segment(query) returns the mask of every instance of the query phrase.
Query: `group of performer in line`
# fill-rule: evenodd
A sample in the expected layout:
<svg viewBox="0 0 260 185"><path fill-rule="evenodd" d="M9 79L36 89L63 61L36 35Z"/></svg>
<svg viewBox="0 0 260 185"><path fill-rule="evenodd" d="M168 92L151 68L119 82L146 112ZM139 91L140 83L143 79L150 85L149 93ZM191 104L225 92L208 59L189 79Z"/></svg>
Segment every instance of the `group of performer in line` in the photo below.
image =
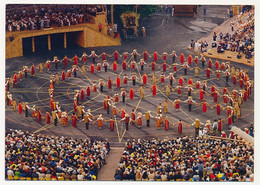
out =
<svg viewBox="0 0 260 185"><path fill-rule="evenodd" d="M6 79L5 88L6 99L7 105L11 107L15 111L18 109L19 114L25 113L25 117L29 117L28 109L32 110L32 117L40 122L44 118L47 124L53 122L56 126L59 120L63 126L68 125L68 120L72 119L72 124L75 128L78 120L82 120L88 130L90 123L98 123L98 128L101 129L104 122L110 122L110 130L113 132L117 114L120 114L120 122L124 122L127 131L129 128L129 124L136 124L139 129L143 126L142 120L145 116L147 127L150 127L150 119L156 119L156 126L158 130L163 124L166 131L169 130L170 124L169 116L163 118L163 114L169 112L168 106L174 107L177 112L181 107L181 103L187 103L189 111L192 111L192 105L202 106L202 113L207 113L208 107L216 109L216 115L220 115L221 110L227 110L227 118L217 120L217 131L222 132L222 123L227 120L229 126L241 116L241 106L250 96L254 81L250 80L246 70L230 67L229 62L224 62L219 63L217 59L214 64L210 57L207 62L206 57L191 56L191 53L186 59L183 53L178 57L174 51L169 55L166 51L160 56L156 51L151 55L145 50L141 55L135 50L131 53L125 52L121 55L116 51L110 55L103 52L101 55L97 55L93 50L89 56L85 52L80 58L76 55L72 58L65 57L60 61L56 56L52 61L48 59L45 64L41 63L36 66L33 63L30 67L26 66ZM43 117L40 107L38 109L34 104L31 108L30 103L18 101L18 106L8 89L18 87L19 83L28 77L28 72L32 77L36 75L36 71L43 73L44 69L51 70L51 64L53 64L56 71L62 62L64 65L61 74L51 75L48 92L50 99L50 112L48 109ZM89 80L90 84L85 88L75 90L72 116L66 110L62 110L60 103L55 101L54 94L55 90L54 86L59 85L60 81L65 82L73 76L77 78L77 71L81 71L82 75L87 77L89 72L92 74L100 72L108 72L118 74L114 80L110 76L106 82L100 78L98 82ZM159 93L166 97L165 102L159 104L154 116L149 109L144 113L140 112L136 113L134 109L130 114L124 108L118 109L115 104L121 102L126 104L126 97L129 97L128 102L133 99L138 98L142 99L151 96L155 96ZM85 106L79 104L84 101L93 94L97 95L103 93L105 89L109 92L116 88L116 91L111 98L108 92L104 97L103 105L108 115L112 109L112 114L111 119L105 120L101 114L93 115L90 109L85 110ZM199 129L202 125L207 128L207 132L212 132L216 135L216 129L208 119L205 125L200 120L196 119L193 124L184 123L182 120L172 124L172 126L178 125L178 131L181 135L183 125L188 127L195 126L195 134L199 134ZM222 88L217 88L213 83L209 88L207 82L215 72L217 77L212 78L218 80L224 76L227 85L230 77L232 77L232 86L237 87L238 83L240 89L233 89L229 91L226 85ZM200 81L199 79L195 80L190 77L186 80L183 78L188 74L188 70L194 70L194 78L199 78L199 71L206 71L206 80ZM204 96L212 96L214 104L209 104ZM143 69L151 66L152 74L146 74ZM192 95L199 93L199 102L194 101ZM114 62L110 65L106 57L114 57ZM176 73L182 69L183 68L183 76L176 77ZM172 64L166 63L168 55L172 57ZM172 100L168 97L172 94L177 94L176 100ZM158 78L156 73L157 69L161 67L162 71ZM184 89L187 91L187 99L183 101L179 97L185 97ZM131 76L126 74L120 75L130 68ZM120 67L118 63L119 57L124 58ZM163 63L159 65L157 61L159 58L163 58ZM68 65L69 61L74 62L70 70ZM152 62L148 64L148 58L153 58ZM143 56L138 63L136 58ZM166 76L167 69L172 71ZM96 58L102 58L102 61L96 61ZM152 91L151 95L146 95L146 93ZM130 86L129 93L125 90ZM223 98L223 103L220 102L219 98ZM81 67L78 62L82 62ZM201 68L197 66L201 63ZM121 73L118 72L121 67ZM194 63L194 67L190 66ZM134 87L139 84L137 88ZM86 66L90 63L89 67Z"/></svg>

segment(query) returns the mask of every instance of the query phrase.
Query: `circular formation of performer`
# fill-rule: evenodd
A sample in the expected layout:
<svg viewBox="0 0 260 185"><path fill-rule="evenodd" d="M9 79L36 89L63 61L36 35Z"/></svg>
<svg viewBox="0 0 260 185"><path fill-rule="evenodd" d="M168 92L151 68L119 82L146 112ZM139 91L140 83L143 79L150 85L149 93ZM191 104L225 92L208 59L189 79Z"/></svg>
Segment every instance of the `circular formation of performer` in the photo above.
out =
<svg viewBox="0 0 260 185"><path fill-rule="evenodd" d="M134 49L132 53L125 52L121 54L116 51L112 54L108 54L104 52L98 55L93 50L89 56L84 52L81 57L76 56L69 58L65 55L63 59L59 59L55 56L53 60L48 59L45 63L40 63L39 65L23 66L23 68L6 79L6 85L5 92L7 105L11 106L15 112L18 106L18 113L22 114L24 111L25 117L29 117L29 110L32 111L31 117L41 123L44 118L47 125L53 122L55 126L60 125L67 126L69 119L76 128L78 121L84 122L88 131L90 125L96 123L98 128L102 129L104 123L109 123L110 130L113 131L117 121L125 123L125 130L129 130L129 124L136 125L140 130L143 126L143 120L147 121L145 126L150 127L151 119L155 119L157 129L160 129L164 124L164 128L167 132L171 126L178 126L178 133L182 133L183 125L187 127L195 127L195 134L198 135L201 127L205 128L201 132L217 134L217 131L222 132L222 124L226 123L230 126L233 122L241 117L241 111L242 105L250 96L252 89L253 82L249 77L246 70L237 68L230 66L229 62L212 61L212 59L208 58L189 55L186 58L182 52L179 57L174 50L172 53L163 52L161 55L155 51L151 55L145 50L140 54ZM16 102L12 95L11 91L19 87L19 83L25 83L28 76L34 77L45 72L51 72L50 78L45 77L48 81L49 86L48 91L49 106L44 114L40 107L36 106L33 102ZM72 99L73 109L68 112L58 100L58 96L54 94L62 84L69 84L73 78L82 78L87 79L87 84L77 89L71 94L75 95ZM216 117L220 116L221 111L226 110L226 116L212 122L209 120L201 120L198 118L192 118L183 107L186 104L190 113L194 108L201 107L201 114L206 114L209 109L216 109ZM147 109L139 109L142 100L150 96L156 98L162 96L165 100L157 105L157 110ZM103 115L101 113L95 114L90 108L91 100L96 99L103 95L103 108L109 116ZM188 120L183 120L173 115L175 111L181 111ZM225 87L217 87L216 82L221 80L225 81ZM112 75L108 79L102 78L102 73L109 73ZM138 104L132 105L130 101L134 99L139 99ZM93 80L92 75L101 76L97 82ZM126 112L125 107L133 107L132 112ZM151 73L146 75L145 68L151 69ZM120 115L120 120L116 119L117 114ZM122 104L122 109L117 107ZM191 74L187 79L188 73ZM62 67L62 71L58 70Z"/></svg>

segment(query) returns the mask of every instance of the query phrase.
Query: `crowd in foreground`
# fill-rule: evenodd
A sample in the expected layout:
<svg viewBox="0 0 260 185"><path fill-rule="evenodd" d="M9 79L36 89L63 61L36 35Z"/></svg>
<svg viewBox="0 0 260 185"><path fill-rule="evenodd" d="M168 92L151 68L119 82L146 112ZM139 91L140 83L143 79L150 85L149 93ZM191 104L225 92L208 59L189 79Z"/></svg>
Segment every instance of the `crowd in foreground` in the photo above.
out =
<svg viewBox="0 0 260 185"><path fill-rule="evenodd" d="M104 7L101 5L51 5L43 4L41 5L7 5L6 10L6 30L10 32L15 31L34 30L48 28L55 26L61 27L65 26L69 26L83 23L87 22L93 23L94 20L92 16L96 16L97 12L102 12Z"/></svg>
<svg viewBox="0 0 260 185"><path fill-rule="evenodd" d="M5 178L9 180L63 180L96 180L99 168L106 163L106 156L110 150L109 141L94 141L86 139L85 140L79 139L75 139L68 137L48 136L50 135L32 134L18 130L11 130L5 132Z"/></svg>
<svg viewBox="0 0 260 185"><path fill-rule="evenodd" d="M182 138L158 140L154 139L150 140L136 140L128 141L115 173L115 180L156 181L245 181L250 182L254 181L254 148L250 144L236 141L219 140L215 140L190 137L182 137Z"/></svg>

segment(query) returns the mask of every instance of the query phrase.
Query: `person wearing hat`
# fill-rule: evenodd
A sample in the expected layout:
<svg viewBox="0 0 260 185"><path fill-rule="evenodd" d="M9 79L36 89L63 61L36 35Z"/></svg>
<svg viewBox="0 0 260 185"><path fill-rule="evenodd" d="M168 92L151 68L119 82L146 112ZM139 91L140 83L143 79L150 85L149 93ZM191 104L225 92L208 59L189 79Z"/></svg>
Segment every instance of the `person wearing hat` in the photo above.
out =
<svg viewBox="0 0 260 185"><path fill-rule="evenodd" d="M137 125L139 129L142 127L142 114L140 111L137 115Z"/></svg>
<svg viewBox="0 0 260 185"><path fill-rule="evenodd" d="M104 83L102 79L99 79L99 84L100 92L103 92Z"/></svg>
<svg viewBox="0 0 260 185"><path fill-rule="evenodd" d="M29 110L28 102L25 102L24 107L25 113L25 117L28 117L28 108Z"/></svg>
<svg viewBox="0 0 260 185"><path fill-rule="evenodd" d="M45 63L45 67L49 72L50 68L50 62L51 62L48 58L47 61Z"/></svg>
<svg viewBox="0 0 260 185"><path fill-rule="evenodd" d="M58 116L57 112L59 112L57 110L53 110L52 113L52 118L55 126L57 126Z"/></svg>
<svg viewBox="0 0 260 185"><path fill-rule="evenodd" d="M141 99L144 98L144 86L142 84L141 87L135 92L140 92L140 97Z"/></svg>
<svg viewBox="0 0 260 185"><path fill-rule="evenodd" d="M218 129L218 123L216 119L215 119L212 127L213 131L213 135L216 135L216 133Z"/></svg>
<svg viewBox="0 0 260 185"><path fill-rule="evenodd" d="M89 123L93 120L91 119L93 116L91 113L90 109L88 109L87 112L84 113L83 120L81 121L84 121L86 128L87 131L89 128Z"/></svg>
<svg viewBox="0 0 260 185"><path fill-rule="evenodd" d="M144 69L144 65L148 64L143 60L145 59L140 59L140 62L137 64L140 64L141 68L141 71L145 70Z"/></svg>
<svg viewBox="0 0 260 185"><path fill-rule="evenodd" d="M125 103L125 101L126 93L124 88L121 88L121 90L122 102Z"/></svg>
<svg viewBox="0 0 260 185"><path fill-rule="evenodd" d="M73 65L72 67L72 71L74 75L75 79L77 76L77 72L78 68L77 65Z"/></svg>
<svg viewBox="0 0 260 185"><path fill-rule="evenodd" d="M121 121L125 121L125 126L126 130L129 130L129 126L130 118L129 114L125 113L124 117L121 116Z"/></svg>
<svg viewBox="0 0 260 185"><path fill-rule="evenodd" d="M172 88L173 84L173 80L176 80L174 76L174 73L169 73L169 76L165 78L169 78L170 82L170 85Z"/></svg>
<svg viewBox="0 0 260 185"><path fill-rule="evenodd" d="M133 109L131 113L131 117L130 121L132 124L133 126L135 123L135 117L136 119L135 111Z"/></svg>
<svg viewBox="0 0 260 185"><path fill-rule="evenodd" d="M104 117L103 119L102 114L99 114L97 120L98 124L98 128L101 129L102 129L103 125L103 123Z"/></svg>
<svg viewBox="0 0 260 185"><path fill-rule="evenodd" d="M146 123L147 127L150 127L150 119L153 118L155 118L151 115L151 111L149 110L143 115L146 119L146 121L147 125Z"/></svg>
<svg viewBox="0 0 260 185"><path fill-rule="evenodd" d="M206 133L209 134L211 129L211 127L210 129L211 125L210 120L207 120L205 125Z"/></svg>
<svg viewBox="0 0 260 185"><path fill-rule="evenodd" d="M221 133L221 137L224 138L226 138L227 137L225 132L223 130Z"/></svg>
<svg viewBox="0 0 260 185"><path fill-rule="evenodd" d="M192 109L192 103L196 103L192 98L192 96L189 96L187 100L183 101L186 102L188 102L188 107L190 113Z"/></svg>
<svg viewBox="0 0 260 185"><path fill-rule="evenodd" d="M92 64L93 63L95 63L95 57L97 57L96 53L94 52L96 51L91 51Z"/></svg>
<svg viewBox="0 0 260 185"><path fill-rule="evenodd" d="M57 71L58 67L58 63L59 61L57 57L58 56L54 56L54 58L52 62L53 63L55 64L55 68Z"/></svg>
<svg viewBox="0 0 260 185"><path fill-rule="evenodd" d="M75 127L76 129L77 121L78 120L79 120L75 114L74 111L71 118L72 118L72 123L73 127Z"/></svg>
<svg viewBox="0 0 260 185"><path fill-rule="evenodd" d="M140 79L136 76L136 73L132 73L132 77L131 77L133 85L134 87L136 84L136 80Z"/></svg>
<svg viewBox="0 0 260 185"><path fill-rule="evenodd" d="M67 70L66 76L70 79L69 80L71 79L71 70Z"/></svg>
<svg viewBox="0 0 260 185"><path fill-rule="evenodd" d="M101 70L101 66L102 66L100 61L98 61L96 67L97 72L100 72ZM102 61L103 61L103 60L102 59Z"/></svg>
<svg viewBox="0 0 260 185"><path fill-rule="evenodd" d="M109 65L106 59L105 61L104 59L102 67L103 65L105 71L106 73Z"/></svg>
<svg viewBox="0 0 260 185"><path fill-rule="evenodd" d="M131 70L135 70L135 68L137 64L135 60L133 60L135 59L131 60L130 67L131 65Z"/></svg>
<svg viewBox="0 0 260 185"><path fill-rule="evenodd" d="M114 129L114 119L111 117L109 121L110 121L110 130L113 131Z"/></svg>
<svg viewBox="0 0 260 185"><path fill-rule="evenodd" d="M198 136L200 127L200 126L205 124L201 123L201 122L197 117L192 125L193 126L195 127L195 135Z"/></svg>
<svg viewBox="0 0 260 185"><path fill-rule="evenodd" d="M32 117L34 120L37 116L36 110L36 106L34 105L33 104L32 111Z"/></svg>

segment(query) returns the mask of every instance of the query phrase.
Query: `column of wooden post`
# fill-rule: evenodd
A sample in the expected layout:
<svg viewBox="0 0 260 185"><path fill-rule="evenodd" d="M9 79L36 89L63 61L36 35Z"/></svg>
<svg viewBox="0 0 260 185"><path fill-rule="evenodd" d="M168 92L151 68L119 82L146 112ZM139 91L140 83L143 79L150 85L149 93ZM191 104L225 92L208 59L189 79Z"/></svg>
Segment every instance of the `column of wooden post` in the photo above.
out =
<svg viewBox="0 0 260 185"><path fill-rule="evenodd" d="M49 33L48 36L48 50L51 50L51 38Z"/></svg>
<svg viewBox="0 0 260 185"><path fill-rule="evenodd" d="M32 52L35 52L35 39L36 38L32 37Z"/></svg>
<svg viewBox="0 0 260 185"><path fill-rule="evenodd" d="M65 31L64 36L64 48L67 48L67 36Z"/></svg>

